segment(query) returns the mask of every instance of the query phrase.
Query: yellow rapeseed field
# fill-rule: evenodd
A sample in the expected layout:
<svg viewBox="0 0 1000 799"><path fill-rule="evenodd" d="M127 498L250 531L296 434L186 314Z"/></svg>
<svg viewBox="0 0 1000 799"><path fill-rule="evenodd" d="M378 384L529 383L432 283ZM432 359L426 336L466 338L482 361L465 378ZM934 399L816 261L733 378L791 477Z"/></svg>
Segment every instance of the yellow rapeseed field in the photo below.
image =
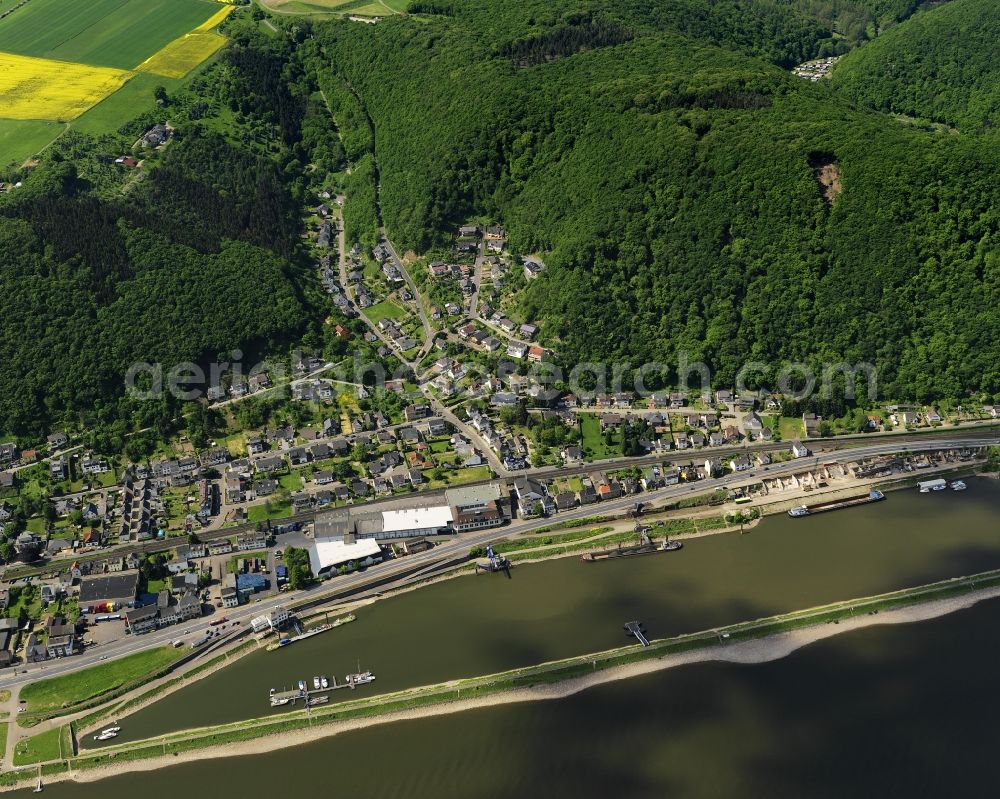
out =
<svg viewBox="0 0 1000 799"><path fill-rule="evenodd" d="M211 31L225 19L236 7L227 5L191 32L171 42L137 67L138 71L147 72L171 78L181 78L218 50L226 41L225 37Z"/></svg>
<svg viewBox="0 0 1000 799"><path fill-rule="evenodd" d="M196 28L193 32L207 32L213 29L223 21L235 10L235 6L231 5L226 5L210 18Z"/></svg>
<svg viewBox="0 0 1000 799"><path fill-rule="evenodd" d="M218 50L226 41L225 37L215 33L192 33L179 38L170 43L137 67L138 71L147 72L171 78L181 78Z"/></svg>
<svg viewBox="0 0 1000 799"><path fill-rule="evenodd" d="M105 97L120 88L133 74L128 71L12 54L0 52L0 117L14 119L67 120L75 118Z"/></svg>

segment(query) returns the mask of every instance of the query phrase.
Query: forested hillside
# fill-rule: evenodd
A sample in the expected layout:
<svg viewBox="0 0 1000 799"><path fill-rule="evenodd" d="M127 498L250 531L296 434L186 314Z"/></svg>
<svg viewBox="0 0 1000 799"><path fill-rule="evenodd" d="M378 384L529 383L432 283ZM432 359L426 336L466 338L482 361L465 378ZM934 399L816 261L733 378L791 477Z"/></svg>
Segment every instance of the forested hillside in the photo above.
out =
<svg viewBox="0 0 1000 799"><path fill-rule="evenodd" d="M123 399L123 377L130 364L139 361L173 364L273 340L300 327L300 309L287 264L277 253L238 237L222 238L204 217L193 227L180 226L176 237L164 232L182 209L178 192L196 193L191 183L175 182L167 171L150 184L149 202L159 201L165 213L154 226L141 224L153 208L108 203L89 197L43 192L0 210L0 247L4 253L0 284L5 310L0 327L0 414L7 430L40 432L67 413L98 414L106 407L113 419ZM197 238L199 242L180 243L186 238ZM245 238L256 239L261 228ZM72 173L64 181L72 187Z"/></svg>
<svg viewBox="0 0 1000 799"><path fill-rule="evenodd" d="M123 169L110 163L116 148L137 135L110 135L100 142L69 137L0 202L0 289L4 310L0 323L0 433L37 436L64 422L120 432L173 416L155 403L130 404L124 393L124 374L133 362L163 363L165 371L179 362L213 360L239 348L250 356L301 335L311 317L302 289L298 181L311 152L337 162L324 108L324 129L316 131L307 101L295 93L288 69L292 46L281 38L239 37L203 93L137 124L139 131L168 114L178 133L161 154L145 154L156 165L122 191ZM230 138L199 122L213 110L228 114Z"/></svg>
<svg viewBox="0 0 1000 799"><path fill-rule="evenodd" d="M1000 127L1000 56L997 49L1000 38L1000 8L994 0L954 0L946 5L920 13L844 59L833 73L833 84L864 107L905 114L957 126L967 132Z"/></svg>
<svg viewBox="0 0 1000 799"><path fill-rule="evenodd" d="M926 398L1000 389L1000 346L994 338L1000 292L1000 188L994 178L1000 159L996 141L939 136L899 124L885 116L858 111L827 87L798 80L775 66L796 50L787 25L721 30L708 23L728 4L669 0L633 9L616 3L466 2L437 0L418 23L389 19L376 26L337 24L317 27L306 49L312 68L351 87L374 122L384 218L398 244L420 250L447 245L456 224L480 213L504 222L518 252L546 251L546 269L524 298L524 316L542 318L545 337L571 362L580 359L675 361L679 351L709 361L725 383L745 360L876 361L886 394ZM744 14L803 22L804 16L776 16L782 4L744 3L728 19ZM838 176L838 191L824 193L815 172L824 166ZM682 5L701 14L677 16Z"/></svg>

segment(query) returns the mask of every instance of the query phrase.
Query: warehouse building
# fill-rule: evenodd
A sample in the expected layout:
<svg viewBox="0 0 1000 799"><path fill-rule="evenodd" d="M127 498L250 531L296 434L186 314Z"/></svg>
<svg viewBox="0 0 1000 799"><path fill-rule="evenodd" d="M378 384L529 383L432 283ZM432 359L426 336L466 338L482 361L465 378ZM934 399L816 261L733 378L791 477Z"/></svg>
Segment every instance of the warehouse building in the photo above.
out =
<svg viewBox="0 0 1000 799"><path fill-rule="evenodd" d="M113 606L117 608L133 606L136 599L139 576L139 570L129 570L92 576L82 578L80 586L79 603L81 608L99 608L103 606Z"/></svg>

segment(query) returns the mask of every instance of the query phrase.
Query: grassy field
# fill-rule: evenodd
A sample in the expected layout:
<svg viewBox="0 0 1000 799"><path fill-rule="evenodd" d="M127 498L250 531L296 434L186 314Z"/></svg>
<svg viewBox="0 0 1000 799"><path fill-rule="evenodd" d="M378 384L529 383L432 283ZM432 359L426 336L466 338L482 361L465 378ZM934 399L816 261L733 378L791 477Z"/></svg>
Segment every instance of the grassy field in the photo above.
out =
<svg viewBox="0 0 1000 799"><path fill-rule="evenodd" d="M55 727L46 731L17 742L14 750L13 765L19 766L58 759L62 756L60 745L62 727Z"/></svg>
<svg viewBox="0 0 1000 799"><path fill-rule="evenodd" d="M384 300L364 310L364 312L373 323L377 325L380 320L387 318L399 320L404 319L407 315L406 311L391 300Z"/></svg>
<svg viewBox="0 0 1000 799"><path fill-rule="evenodd" d="M30 684L21 691L20 698L26 701L28 711L34 713L44 713L81 702L107 692L159 670L176 660L183 653L171 647L162 647L140 652L121 659L105 663L62 676L41 680Z"/></svg>
<svg viewBox="0 0 1000 799"><path fill-rule="evenodd" d="M389 16L395 14L395 10L388 4L379 1L367 3L359 6L353 6L345 11L351 14L361 16Z"/></svg>
<svg viewBox="0 0 1000 799"><path fill-rule="evenodd" d="M260 0L262 6L272 11L283 14L358 14L372 16L385 16L405 11L409 4L409 0L332 0Z"/></svg>
<svg viewBox="0 0 1000 799"><path fill-rule="evenodd" d="M220 4L206 0L89 0L85 3L74 0L33 0L0 21L0 51L95 65L131 69L179 37L195 29L219 12Z"/></svg>
<svg viewBox="0 0 1000 799"><path fill-rule="evenodd" d="M604 435L601 430L600 417L596 414L586 413L580 415L580 419L582 439L582 444L586 454L595 459L602 459L621 455L620 434L616 434L612 440L616 443L609 446L606 442Z"/></svg>
<svg viewBox="0 0 1000 799"><path fill-rule="evenodd" d="M290 501L284 502L273 502L250 506L247 510L247 517L248 521L253 522L264 521L268 519L274 519L288 517L292 516L292 506Z"/></svg>
<svg viewBox="0 0 1000 799"><path fill-rule="evenodd" d="M63 131L64 126L57 122L37 120L10 120L0 119L0 163L5 164L14 162L19 164L35 155Z"/></svg>
<svg viewBox="0 0 1000 799"><path fill-rule="evenodd" d="M804 429L801 417L774 417L777 421L777 431L781 434L781 440L788 441L804 438Z"/></svg>
<svg viewBox="0 0 1000 799"><path fill-rule="evenodd" d="M73 64L7 53L0 53L0 113L4 118L24 120L28 119L69 120L78 116L103 98L120 88L131 74L122 70L78 64Z"/></svg>
<svg viewBox="0 0 1000 799"><path fill-rule="evenodd" d="M445 472L443 480L429 480L427 484L430 489L461 485L467 483L485 480L491 478L491 471L489 465L480 466ZM429 472L424 474L426 479Z"/></svg>

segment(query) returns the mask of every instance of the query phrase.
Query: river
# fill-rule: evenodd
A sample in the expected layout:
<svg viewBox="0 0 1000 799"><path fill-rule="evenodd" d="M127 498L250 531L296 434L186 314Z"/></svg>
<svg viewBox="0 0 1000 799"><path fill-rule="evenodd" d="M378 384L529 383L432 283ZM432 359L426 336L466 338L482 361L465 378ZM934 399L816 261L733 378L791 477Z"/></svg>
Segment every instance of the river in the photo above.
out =
<svg viewBox="0 0 1000 799"><path fill-rule="evenodd" d="M87 785L53 784L46 789L68 799L166 799L188 789L205 796L304 795L316 791L365 799L545 797L551 799L765 797L926 797L994 795L998 778L995 720L1000 712L995 665L1000 656L1000 601L992 600L933 621L855 631L808 646L777 662L752 666L717 663L695 664L597 687L565 699L503 706L364 729L267 755L183 764L163 771L120 776Z"/></svg>
<svg viewBox="0 0 1000 799"><path fill-rule="evenodd" d="M274 652L254 653L128 717L116 743L190 727L269 714L268 689L289 687L318 674L343 676L359 666L375 671L377 682L355 692L343 691L332 694L337 699L487 673L626 644L622 623L640 618L654 637L667 636L1000 567L1000 482L975 478L966 492L941 491L921 496L915 489L893 492L881 503L804 518L769 517L748 534L721 534L689 540L682 551L587 565L574 556L515 568L511 578L485 574L452 579L359 609L356 622Z"/></svg>

